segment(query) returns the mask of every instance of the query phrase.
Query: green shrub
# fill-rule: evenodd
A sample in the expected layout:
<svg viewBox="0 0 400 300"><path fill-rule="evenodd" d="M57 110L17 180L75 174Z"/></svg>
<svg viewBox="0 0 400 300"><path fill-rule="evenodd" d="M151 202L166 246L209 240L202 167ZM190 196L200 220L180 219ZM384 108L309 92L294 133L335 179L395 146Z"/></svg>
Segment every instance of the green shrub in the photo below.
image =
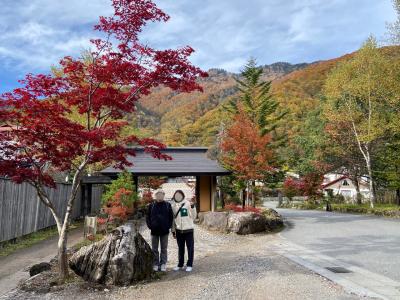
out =
<svg viewBox="0 0 400 300"><path fill-rule="evenodd" d="M107 204L108 202L112 201L115 194L122 189L130 191L132 191L131 196L130 194L127 200L127 201L132 203L138 200L138 196L136 192L136 188L134 184L132 175L129 172L125 171L121 173L120 172L117 179L113 180L111 184L105 186L105 190L102 196L102 204L103 206Z"/></svg>

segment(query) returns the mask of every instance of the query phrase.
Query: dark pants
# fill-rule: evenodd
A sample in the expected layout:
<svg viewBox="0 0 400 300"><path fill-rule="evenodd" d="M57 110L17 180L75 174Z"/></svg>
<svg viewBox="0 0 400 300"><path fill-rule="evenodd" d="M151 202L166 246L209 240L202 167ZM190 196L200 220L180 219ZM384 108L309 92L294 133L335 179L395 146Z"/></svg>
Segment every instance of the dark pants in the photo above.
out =
<svg viewBox="0 0 400 300"><path fill-rule="evenodd" d="M165 265L167 262L167 256L168 238L168 234L162 236L158 236L152 235L152 248L154 256L154 266ZM161 250L159 253L159 243L160 245Z"/></svg>
<svg viewBox="0 0 400 300"><path fill-rule="evenodd" d="M193 266L194 250L194 235L193 231L184 233L178 231L176 232L176 236L178 247L178 254L179 260L178 267L183 267L184 263L185 248L185 244L186 244L188 255L187 266L191 267Z"/></svg>

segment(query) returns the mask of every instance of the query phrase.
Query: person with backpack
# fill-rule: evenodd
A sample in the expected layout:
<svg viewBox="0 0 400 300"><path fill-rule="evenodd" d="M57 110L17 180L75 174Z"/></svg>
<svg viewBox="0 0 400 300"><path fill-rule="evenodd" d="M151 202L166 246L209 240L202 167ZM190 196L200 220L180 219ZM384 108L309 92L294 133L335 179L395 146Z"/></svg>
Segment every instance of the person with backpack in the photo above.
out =
<svg viewBox="0 0 400 300"><path fill-rule="evenodd" d="M152 250L154 254L154 263L153 267L154 271L159 271L166 272L166 265L168 256L167 254L168 242L168 238L170 230L172 226L174 217L172 208L170 203L169 203L164 200L165 194L163 190L159 189L155 194L155 200L148 207L146 218L146 222L148 227L151 231ZM159 243L161 250L159 253Z"/></svg>
<svg viewBox="0 0 400 300"><path fill-rule="evenodd" d="M172 231L174 238L176 238L178 246L178 259L179 261L177 267L174 268L175 271L182 270L184 266L185 244L187 249L188 255L188 259L186 265L186 272L191 272L193 268L194 250L194 221L197 216L196 207L190 201L186 200L183 191L177 190L174 194L172 203L172 207L174 215L174 219Z"/></svg>

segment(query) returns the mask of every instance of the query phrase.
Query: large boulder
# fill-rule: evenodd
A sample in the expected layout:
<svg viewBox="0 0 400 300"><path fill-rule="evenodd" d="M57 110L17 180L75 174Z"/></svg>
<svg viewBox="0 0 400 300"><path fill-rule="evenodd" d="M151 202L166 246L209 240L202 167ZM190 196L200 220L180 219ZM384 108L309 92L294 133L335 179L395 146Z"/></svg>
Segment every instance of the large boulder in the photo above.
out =
<svg viewBox="0 0 400 300"><path fill-rule="evenodd" d="M91 245L82 248L72 255L69 261L70 268L78 275L91 282L125 286L138 281L148 279L152 277L153 255L151 248L140 234L133 229L133 225L128 224L119 227L114 230L102 240Z"/></svg>
<svg viewBox="0 0 400 300"><path fill-rule="evenodd" d="M203 212L199 214L199 224L210 230L214 230L224 232L233 232L239 234L251 234L266 231L274 231L280 228L284 225L282 216L279 213L272 209L264 209L261 213L249 212L236 212L232 211L214 212Z"/></svg>
<svg viewBox="0 0 400 300"><path fill-rule="evenodd" d="M276 230L284 226L283 218L282 217L278 212L273 209L264 209L262 213L266 219L266 228L267 230L272 231Z"/></svg>
<svg viewBox="0 0 400 300"><path fill-rule="evenodd" d="M229 212L208 212L203 214L201 218L201 224L205 227L210 230L213 230L225 232L227 231L227 226L228 222Z"/></svg>
<svg viewBox="0 0 400 300"><path fill-rule="evenodd" d="M41 273L45 271L47 271L51 270L51 264L46 262L43 262L36 264L30 267L29 269L29 273L31 277Z"/></svg>
<svg viewBox="0 0 400 300"><path fill-rule="evenodd" d="M227 222L227 232L234 232L241 235L262 232L266 230L266 220L265 216L257 213L251 212L233 212L229 214Z"/></svg>

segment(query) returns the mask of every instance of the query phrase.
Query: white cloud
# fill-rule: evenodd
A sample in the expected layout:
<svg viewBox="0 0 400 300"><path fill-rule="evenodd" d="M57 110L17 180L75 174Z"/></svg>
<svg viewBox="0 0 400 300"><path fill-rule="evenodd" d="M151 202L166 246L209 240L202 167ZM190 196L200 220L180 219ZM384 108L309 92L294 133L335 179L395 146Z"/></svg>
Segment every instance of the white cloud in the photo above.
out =
<svg viewBox="0 0 400 300"><path fill-rule="evenodd" d="M256 57L260 63L269 63L285 60L292 62L310 61L334 57L354 50L372 33L379 37L385 30L385 22L393 19L394 12L391 6L391 0L294 0L290 1L272 0L176 0L172 1L156 0L159 6L171 15L171 20L165 24L151 24L144 31L142 35L145 42L160 48L172 48L187 45L193 46L197 51L191 60L203 68L220 67L233 71L238 71L250 55ZM112 12L110 0L72 0L66 1L38 0L2 0L2 7L0 11L0 64L11 71L22 73L47 71L50 65L55 64L63 55L77 55L89 46L88 40L96 33L92 31L92 27L97 21L99 15L108 15Z"/></svg>

